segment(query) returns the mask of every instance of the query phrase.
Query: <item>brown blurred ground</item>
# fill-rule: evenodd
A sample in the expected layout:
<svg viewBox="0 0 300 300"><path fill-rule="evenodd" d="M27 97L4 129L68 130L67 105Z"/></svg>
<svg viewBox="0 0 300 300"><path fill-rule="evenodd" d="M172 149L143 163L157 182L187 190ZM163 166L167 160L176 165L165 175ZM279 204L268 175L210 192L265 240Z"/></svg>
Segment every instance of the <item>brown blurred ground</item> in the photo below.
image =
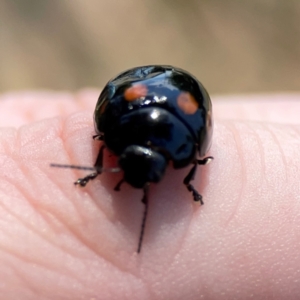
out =
<svg viewBox="0 0 300 300"><path fill-rule="evenodd" d="M172 64L188 70L196 75L212 93L226 93L300 90L300 0L294 0L202 0L143 0L71 0L0 0L0 92L24 89L51 89L76 90L87 86L100 88L113 76L124 69L143 64Z"/></svg>

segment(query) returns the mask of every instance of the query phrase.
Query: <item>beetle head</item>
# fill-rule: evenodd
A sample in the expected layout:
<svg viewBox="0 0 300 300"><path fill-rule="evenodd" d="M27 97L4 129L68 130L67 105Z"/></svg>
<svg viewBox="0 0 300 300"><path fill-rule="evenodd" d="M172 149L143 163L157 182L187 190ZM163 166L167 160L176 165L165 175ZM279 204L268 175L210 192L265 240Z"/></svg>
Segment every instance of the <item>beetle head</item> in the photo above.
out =
<svg viewBox="0 0 300 300"><path fill-rule="evenodd" d="M124 180L134 187L137 188L143 188L147 183L154 182L156 183L160 181L164 175L167 164L167 161L163 155L159 153L148 148L135 145L131 145L126 148L119 158L119 166L123 169L124 173Z"/></svg>

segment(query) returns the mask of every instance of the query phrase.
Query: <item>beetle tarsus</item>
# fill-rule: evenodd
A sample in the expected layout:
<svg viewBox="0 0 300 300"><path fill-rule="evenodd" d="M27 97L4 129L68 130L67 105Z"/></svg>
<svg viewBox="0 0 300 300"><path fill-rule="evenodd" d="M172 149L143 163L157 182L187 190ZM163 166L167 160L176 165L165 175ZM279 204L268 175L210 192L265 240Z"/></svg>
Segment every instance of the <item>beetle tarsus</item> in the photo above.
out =
<svg viewBox="0 0 300 300"><path fill-rule="evenodd" d="M81 187L85 187L87 183L91 180L95 179L98 175L102 173L103 165L103 154L105 146L106 145L102 145L101 147L95 163L94 166L96 170L96 172L94 172L82 178L80 178L75 182L73 183L76 185L80 185Z"/></svg>
<svg viewBox="0 0 300 300"><path fill-rule="evenodd" d="M187 187L188 191L192 192L193 197L194 201L201 204L202 206L204 203L202 199L202 197L198 192L193 186L194 185L188 184Z"/></svg>
<svg viewBox="0 0 300 300"><path fill-rule="evenodd" d="M120 191L120 188L123 183L124 183L125 179L123 177L117 184L114 188L115 191Z"/></svg>
<svg viewBox="0 0 300 300"><path fill-rule="evenodd" d="M209 156L207 157L205 157L205 158L201 160L197 160L197 164L201 165L205 165L211 162L214 158L215 157Z"/></svg>
<svg viewBox="0 0 300 300"><path fill-rule="evenodd" d="M104 135L102 134L96 134L95 136L94 134L92 138L95 140L98 140L103 141Z"/></svg>
<svg viewBox="0 0 300 300"><path fill-rule="evenodd" d="M92 173L86 176L87 177L80 178L75 182L73 183L76 185L80 185L81 187L85 187L87 183L91 180L95 179L100 173L98 172L94 172L96 173Z"/></svg>
<svg viewBox="0 0 300 300"><path fill-rule="evenodd" d="M212 156L208 156L203 159L194 161L194 165L186 177L185 177L183 182L186 186L188 190L188 191L192 192L193 197L194 201L199 203L202 205L204 204L201 194L195 189L193 185L190 184L191 181L194 180L195 175L197 170L197 166L200 165L205 165L209 163L213 158Z"/></svg>

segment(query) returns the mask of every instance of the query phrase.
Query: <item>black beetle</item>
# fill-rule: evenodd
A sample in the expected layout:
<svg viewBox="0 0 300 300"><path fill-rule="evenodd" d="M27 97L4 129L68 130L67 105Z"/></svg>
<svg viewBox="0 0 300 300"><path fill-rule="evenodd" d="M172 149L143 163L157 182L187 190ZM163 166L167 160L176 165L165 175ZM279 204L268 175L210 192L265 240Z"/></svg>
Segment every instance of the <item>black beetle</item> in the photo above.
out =
<svg viewBox="0 0 300 300"><path fill-rule="evenodd" d="M104 171L117 172L123 170L124 178L116 185L115 190L119 190L121 185L125 181L134 187L143 189L144 193L142 201L145 205L145 209L137 252L140 253L144 232L148 207L147 191L151 182L158 183L163 176L167 165L170 160L175 169L183 168L191 164L193 165L191 169L183 181L187 188L192 193L194 201L203 204L202 197L190 182L194 179L197 166L207 164L213 157L209 156L202 159L198 159L206 154L211 144L213 127L212 112L212 107L209 95L201 83L193 76L184 70L170 66L158 65L151 65L134 68L126 71L109 81L100 94L94 113L94 121L96 134L93 138L103 141L94 168L54 164L50 166L95 170L84 178L79 179L74 183L83 187L91 180L95 178ZM110 169L103 169L103 151L105 147L118 157L118 168Z"/></svg>

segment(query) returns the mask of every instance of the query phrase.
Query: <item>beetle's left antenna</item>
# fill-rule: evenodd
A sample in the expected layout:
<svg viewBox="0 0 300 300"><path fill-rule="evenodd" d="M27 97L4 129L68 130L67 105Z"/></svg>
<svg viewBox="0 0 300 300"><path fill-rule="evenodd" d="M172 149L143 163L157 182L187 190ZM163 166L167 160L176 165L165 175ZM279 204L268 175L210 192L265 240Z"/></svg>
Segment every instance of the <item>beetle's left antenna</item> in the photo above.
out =
<svg viewBox="0 0 300 300"><path fill-rule="evenodd" d="M145 206L144 211L144 213L142 222L140 234L138 248L137 253L140 253L141 251L142 244L145 228L148 211L148 196L149 184L147 183L143 189L144 193L142 200L142 204L143 202Z"/></svg>
<svg viewBox="0 0 300 300"><path fill-rule="evenodd" d="M96 167L80 166L76 165L72 165L60 164L52 163L51 162L50 167L67 168L83 170L96 171L99 173L106 172L116 173L121 171L121 169L119 168L106 168L100 167L102 168Z"/></svg>

